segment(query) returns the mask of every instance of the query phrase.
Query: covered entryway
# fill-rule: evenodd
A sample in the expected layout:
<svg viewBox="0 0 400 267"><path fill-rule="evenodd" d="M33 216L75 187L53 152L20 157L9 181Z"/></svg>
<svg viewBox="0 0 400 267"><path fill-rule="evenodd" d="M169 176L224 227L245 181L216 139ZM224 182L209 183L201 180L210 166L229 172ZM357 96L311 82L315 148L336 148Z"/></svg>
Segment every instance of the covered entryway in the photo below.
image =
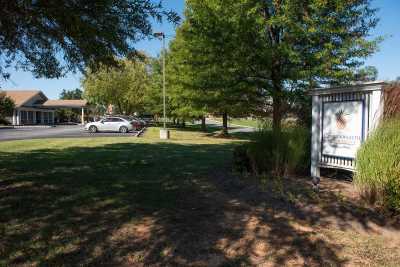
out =
<svg viewBox="0 0 400 267"><path fill-rule="evenodd" d="M80 111L81 115L81 120L80 120L82 125L85 124L85 110L87 107L87 101L85 100L49 100L42 104L43 108L44 107L56 110L59 109L77 109Z"/></svg>

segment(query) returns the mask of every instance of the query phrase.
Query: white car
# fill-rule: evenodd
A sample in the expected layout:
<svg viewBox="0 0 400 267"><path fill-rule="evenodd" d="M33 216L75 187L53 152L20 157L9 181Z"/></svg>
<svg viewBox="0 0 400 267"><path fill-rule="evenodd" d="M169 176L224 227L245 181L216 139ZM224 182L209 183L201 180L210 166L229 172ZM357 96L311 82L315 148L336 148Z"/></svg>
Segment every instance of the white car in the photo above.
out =
<svg viewBox="0 0 400 267"><path fill-rule="evenodd" d="M121 117L107 117L105 118L104 118L99 121L88 123L85 126L85 130L86 130L92 133L101 132L116 132L127 133L135 129L136 131L136 127L135 122L129 120Z"/></svg>

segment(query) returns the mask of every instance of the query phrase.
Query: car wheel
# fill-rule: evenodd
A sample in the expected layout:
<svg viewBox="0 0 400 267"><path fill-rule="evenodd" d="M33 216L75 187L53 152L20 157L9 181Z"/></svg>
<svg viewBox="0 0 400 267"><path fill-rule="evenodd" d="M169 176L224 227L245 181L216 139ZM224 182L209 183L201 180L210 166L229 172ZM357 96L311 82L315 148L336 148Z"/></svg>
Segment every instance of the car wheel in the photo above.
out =
<svg viewBox="0 0 400 267"><path fill-rule="evenodd" d="M97 127L92 125L92 126L89 127L89 131L92 133L96 133L98 131Z"/></svg>
<svg viewBox="0 0 400 267"><path fill-rule="evenodd" d="M127 133L128 132L128 128L124 126L121 126L119 130L121 134L122 133Z"/></svg>

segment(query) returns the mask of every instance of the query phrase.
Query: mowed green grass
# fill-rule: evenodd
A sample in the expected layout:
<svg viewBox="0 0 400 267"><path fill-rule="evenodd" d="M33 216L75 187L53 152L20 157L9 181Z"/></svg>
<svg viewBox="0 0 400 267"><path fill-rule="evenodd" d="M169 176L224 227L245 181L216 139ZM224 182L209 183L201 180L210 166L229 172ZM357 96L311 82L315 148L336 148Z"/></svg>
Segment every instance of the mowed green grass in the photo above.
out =
<svg viewBox="0 0 400 267"><path fill-rule="evenodd" d="M231 127L240 126L247 127L258 128L262 127L265 123L265 122L259 119L255 119L239 118L229 118L228 123L228 127L233 126ZM217 118L216 120L222 123L222 119L221 118Z"/></svg>
<svg viewBox="0 0 400 267"><path fill-rule="evenodd" d="M237 125L249 127L258 128L262 126L262 121L257 119L237 119L233 118L229 120L229 123L233 125Z"/></svg>
<svg viewBox="0 0 400 267"><path fill-rule="evenodd" d="M219 129L210 127L206 133L199 132L199 125L171 131L171 140L160 141L158 128L151 128L142 138L126 137L27 140L23 141L0 142L0 266L221 266L400 266L400 225L388 220L369 208L362 205L354 198L352 184L322 178L320 194L312 191L309 177L292 177L257 180L250 176L243 177L232 172L232 149L252 136L248 133L236 134L227 139L217 138Z"/></svg>
<svg viewBox="0 0 400 267"><path fill-rule="evenodd" d="M214 168L230 162L234 144L241 141L233 139L228 140L210 137L197 131L172 131L170 141L159 141L157 128L152 128L142 138L122 137L29 140L4 142L0 144L0 266L21 265L45 265L52 266L82 264L96 264L112 263L118 252L111 249L104 248L115 231L124 225L165 210L174 209L181 193L190 193L192 182L205 176Z"/></svg>

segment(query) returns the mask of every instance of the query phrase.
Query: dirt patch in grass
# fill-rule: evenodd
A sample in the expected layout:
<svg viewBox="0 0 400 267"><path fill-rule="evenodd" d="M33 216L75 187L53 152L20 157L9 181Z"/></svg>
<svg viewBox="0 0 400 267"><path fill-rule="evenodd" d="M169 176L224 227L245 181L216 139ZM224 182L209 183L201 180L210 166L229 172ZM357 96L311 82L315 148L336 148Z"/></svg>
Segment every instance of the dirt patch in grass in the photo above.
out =
<svg viewBox="0 0 400 267"><path fill-rule="evenodd" d="M265 185L250 183L231 176L227 176L226 172L216 171L198 187L207 189L182 194L175 209L158 214L146 224L144 220L139 225L145 229L154 229L156 223L156 234L148 235L148 230L144 231L146 238L136 245L146 247L133 257L137 266L351 266L398 266L400 262L400 233L398 224L384 217L368 207L360 206L351 184L326 178L322 179L321 192L317 194L312 191L308 178L287 178L281 180L282 186L273 181L267 181Z"/></svg>
<svg viewBox="0 0 400 267"><path fill-rule="evenodd" d="M194 183L191 188L180 192L175 207L144 217L137 221L127 223L111 234L110 240L113 247L120 253L119 264L142 266L398 266L400 262L400 236L399 225L391 222L368 207L362 207L358 203L350 183L327 179L322 179L321 192L317 194L313 192L307 178L288 178L282 180L282 187L275 182L269 181L261 187L233 177L227 177L226 173L217 171L208 178Z"/></svg>
<svg viewBox="0 0 400 267"><path fill-rule="evenodd" d="M400 264L400 251L396 249L400 244L400 224L391 218L387 218L377 212L370 207L361 205L353 186L351 183L327 178L322 179L320 193L312 192L310 178L292 177L279 180L268 180L251 189L246 184L239 194L242 205L250 204L250 208L260 209L261 213L258 218L268 217L264 220L260 219L258 225L268 226L273 229L269 234L259 238L270 245L270 261L262 263L266 266L282 264L286 265L327 266L359 266L363 265L374 266L395 266ZM270 237L276 235L276 239Z"/></svg>

